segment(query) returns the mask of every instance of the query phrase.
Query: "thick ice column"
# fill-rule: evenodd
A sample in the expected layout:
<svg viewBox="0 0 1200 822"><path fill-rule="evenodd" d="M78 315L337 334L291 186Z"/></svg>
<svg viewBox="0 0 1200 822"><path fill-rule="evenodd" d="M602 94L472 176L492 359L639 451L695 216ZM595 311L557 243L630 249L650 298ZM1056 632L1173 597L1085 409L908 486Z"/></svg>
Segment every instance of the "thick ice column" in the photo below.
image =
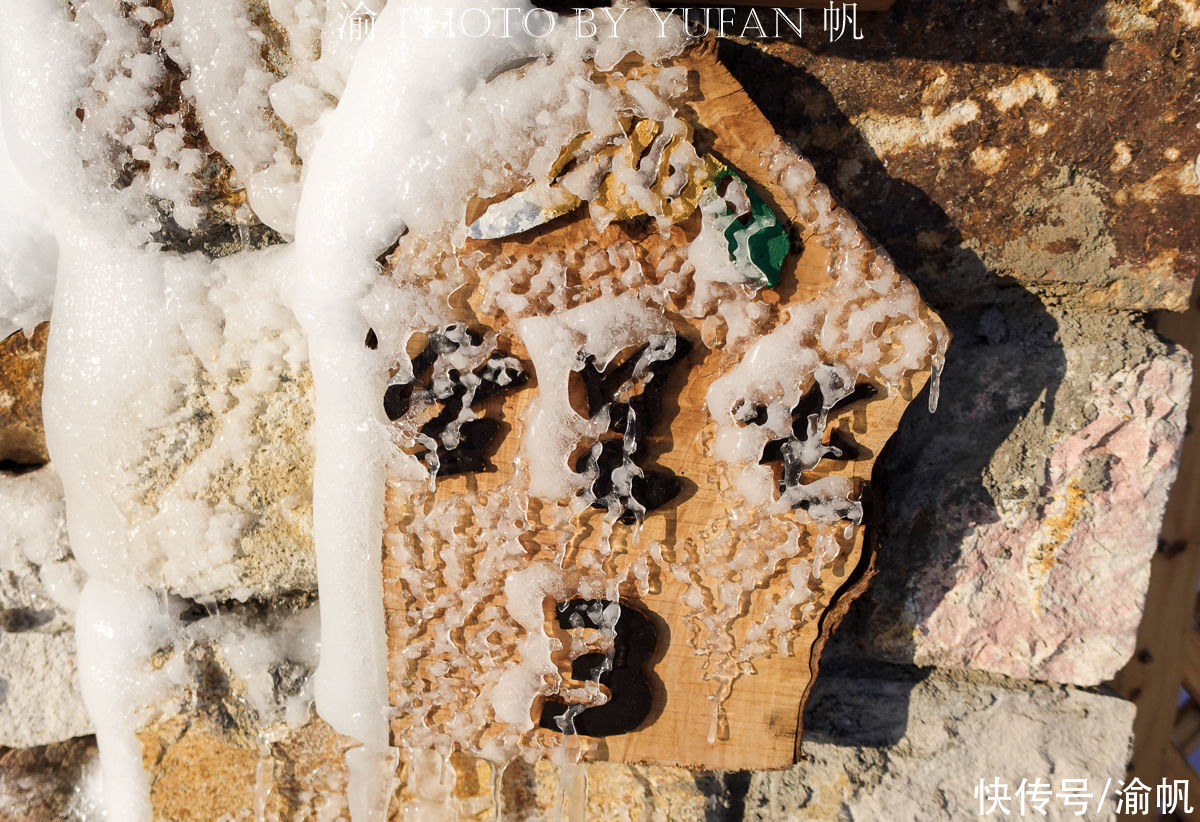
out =
<svg viewBox="0 0 1200 822"><path fill-rule="evenodd" d="M378 272L377 258L400 236L410 215L438 193L406 191L408 172L431 143L456 135L432 135L427 116L433 106L526 52L529 42L516 30L508 38L489 36L477 38L428 36L402 3L390 3L376 21L373 39L362 44L338 107L321 125L323 132L307 167L297 220L296 243L300 266L295 280L294 307L307 333L316 394L315 435L314 527L321 603L322 650L316 685L317 711L339 731L362 741L367 748L382 753L388 745L386 650L381 579L381 552L385 462L389 447L382 411L387 364L363 344L368 329L361 304Z"/></svg>

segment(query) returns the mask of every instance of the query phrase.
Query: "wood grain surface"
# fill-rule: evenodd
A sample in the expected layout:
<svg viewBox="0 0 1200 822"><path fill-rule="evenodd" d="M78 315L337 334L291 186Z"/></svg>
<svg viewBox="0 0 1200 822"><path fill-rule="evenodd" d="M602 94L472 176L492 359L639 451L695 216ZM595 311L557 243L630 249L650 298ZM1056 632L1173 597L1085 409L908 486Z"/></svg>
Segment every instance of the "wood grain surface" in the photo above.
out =
<svg viewBox="0 0 1200 822"><path fill-rule="evenodd" d="M613 761L657 763L709 769L785 768L797 760L803 704L817 670L819 653L852 598L864 588L870 576L864 525L839 534L842 555L823 570L814 594L815 609L791 633L788 655L777 653L754 660L754 673L738 677L725 704L727 731L711 744L708 739L714 716L713 683L704 679L704 655L694 652L691 639L695 626L683 602L686 587L668 574L659 574L649 594L640 597L633 584L622 588L622 601L650 616L658 631L658 646L648 672L656 700L650 718L634 732L582 741L586 757ZM732 511L743 503L722 480L708 448L714 426L704 401L708 387L737 360L720 347L705 347L700 321L672 314L667 319L693 344L687 359L670 373L660 424L650 433L649 464L681 477L685 490L676 501L647 515L639 535L629 526L618 524L613 535L614 555L658 539L667 561L699 561L704 545L728 523ZM717 59L711 41L675 61L688 67L696 92L688 102L698 141L711 141L711 151L742 174L791 226L799 240L785 263L780 287L762 292L761 298L782 308L821 293L831 283L827 253L784 192L773 185L763 167L761 150L776 139L773 128ZM476 258L536 256L557 248L603 247L626 239L636 243L643 258L652 263L694 235L699 223L694 219L674 227L668 237L617 223L598 233L584 209L512 240L469 242L461 257L480 251ZM811 477L835 473L852 478L869 504L874 461L928 375L922 371L893 390L876 380L877 395L831 414L828 430L850 436L859 447L856 460L825 460ZM488 399L482 413L503 423L491 461L494 471L441 478L436 485L435 499L493 491L512 481L524 444L527 407L538 391L536 373L521 390ZM398 562L385 549L384 572L390 655L397 658L410 625ZM499 328L503 345L524 362L531 360L516 334L480 311L479 283L465 283L463 309L480 327ZM736 628L738 640L788 581L781 568L747 604ZM603 512L589 509L573 524L584 536L573 543L573 551L589 550ZM402 521L427 500L391 493L386 514L389 523ZM411 667L393 669L393 696L410 686ZM541 540L552 557L552 535L546 528L530 535L532 553ZM393 724L394 737L404 738L407 719ZM551 731L540 731L548 748L557 744ZM548 631L552 606L546 603Z"/></svg>

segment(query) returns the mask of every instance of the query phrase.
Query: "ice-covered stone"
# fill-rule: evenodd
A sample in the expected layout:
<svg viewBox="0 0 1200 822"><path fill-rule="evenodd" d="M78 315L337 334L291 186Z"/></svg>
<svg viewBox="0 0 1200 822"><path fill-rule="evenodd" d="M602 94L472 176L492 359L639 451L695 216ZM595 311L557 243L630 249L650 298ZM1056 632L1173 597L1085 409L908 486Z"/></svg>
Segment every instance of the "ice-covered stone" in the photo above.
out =
<svg viewBox="0 0 1200 822"><path fill-rule="evenodd" d="M347 778L343 758L347 740L317 718L278 741L260 748L231 738L211 722L190 722L184 717L175 717L145 728L141 736L145 751L154 761L150 774L154 819L296 819L337 820L348 819L345 791Z"/></svg>
<svg viewBox="0 0 1200 822"><path fill-rule="evenodd" d="M149 796L155 819L199 819L238 818L253 811L255 818L345 819L347 775L344 754L353 741L338 734L312 712L312 673L317 664L318 610L301 600L275 600L273 607L252 604L218 612L196 607L180 613L169 644L156 654L157 675L170 680L160 704L153 706L136 733L147 769Z"/></svg>
<svg viewBox="0 0 1200 822"><path fill-rule="evenodd" d="M1134 705L1113 695L1054 684L1022 682L995 675L891 666L843 656L831 662L818 680L806 716L805 761L787 771L707 773L669 767L599 763L586 765L588 819L753 820L931 820L973 818L979 809L974 790L980 778L1005 782L1013 793L1022 780L1043 779L1058 793L1062 779L1087 779L1092 797L1088 819L1113 819L1113 792L1120 787L1130 743ZM344 783L343 740L317 719L260 752L206 720L177 717L145 729L141 739L154 756L155 809L160 815L235 812L262 797L268 811L312 809L338 798L330 791ZM548 761L508 763L500 777L486 762L456 755L443 806L458 819L490 819L498 797L506 820L553 819L559 796L559 768ZM401 788L393 798L391 818L399 818L401 804L413 797L410 788ZM1047 819L1070 819L1059 799L1051 799ZM218 783L222 791L199 791L187 805L187 791Z"/></svg>
<svg viewBox="0 0 1200 822"><path fill-rule="evenodd" d="M62 485L52 467L46 466L35 471L18 475L0 474L0 630L14 632L35 629L48 633L71 629L70 615L75 609L84 577L71 553L68 541Z"/></svg>
<svg viewBox="0 0 1200 822"><path fill-rule="evenodd" d="M56 742L90 732L91 726L79 692L72 621L83 576L68 546L62 488L54 469L48 466L20 475L0 474L0 745L24 747Z"/></svg>
<svg viewBox="0 0 1200 822"><path fill-rule="evenodd" d="M1057 793L1061 779L1087 778L1093 811L1087 819L1113 819L1113 791L1119 788L1128 754L1134 705L1115 696L1058 685L1020 682L993 675L870 665L861 661L831 664L817 684L807 714L806 760L788 771L712 774L675 768L598 763L586 766L588 784L587 819L668 819L689 822L710 819L783 820L931 820L973 818L979 809L973 791L980 778L1005 781L1013 792L1022 779L1045 779ZM195 714L166 718L142 730L141 739L151 760L155 815L164 818L210 818L253 811L318 818L344 818L345 740L317 719L260 749L219 728L220 713ZM507 820L545 819L554 814L559 770L548 762L510 764L497 785L486 763L457 758L452 803L463 819L489 819L498 795ZM0 777L0 810L19 809L49 803L69 809L64 818L81 818L70 810L87 800L92 750L85 741L20 755L37 788ZM36 768L41 760L64 763L53 779ZM1056 798L1048 805L1048 819L1070 819ZM393 800L393 818L397 818L403 793Z"/></svg>
<svg viewBox="0 0 1200 822"><path fill-rule="evenodd" d="M123 249L82 231L63 255L62 279L89 293L86 297L64 299L56 313L55 333L85 341L78 351L51 343L47 363L45 417L50 447L64 481L74 552L88 573L122 587L142 585L204 600L245 599L310 588L316 583L311 541L311 447L307 437L312 408L305 339L280 297L291 256L277 248L209 261L197 254L178 256ZM110 321L109 312L124 312L121 324Z"/></svg>
<svg viewBox="0 0 1200 822"><path fill-rule="evenodd" d="M0 632L0 746L27 747L62 741L90 733L93 727L80 695L76 665L74 633L68 630L52 633L31 630L17 633Z"/></svg>
<svg viewBox="0 0 1200 822"><path fill-rule="evenodd" d="M0 200L0 337L5 337L20 329L32 333L36 325L48 318L54 290L56 245L45 208L37 194L23 177L9 153L3 135L4 127L3 101L0 101L0 191L4 192Z"/></svg>
<svg viewBox="0 0 1200 822"><path fill-rule="evenodd" d="M95 739L89 736L55 744L7 751L0 755L0 817L15 822L35 822L52 819L62 822L82 822L99 818L100 806L97 754Z"/></svg>

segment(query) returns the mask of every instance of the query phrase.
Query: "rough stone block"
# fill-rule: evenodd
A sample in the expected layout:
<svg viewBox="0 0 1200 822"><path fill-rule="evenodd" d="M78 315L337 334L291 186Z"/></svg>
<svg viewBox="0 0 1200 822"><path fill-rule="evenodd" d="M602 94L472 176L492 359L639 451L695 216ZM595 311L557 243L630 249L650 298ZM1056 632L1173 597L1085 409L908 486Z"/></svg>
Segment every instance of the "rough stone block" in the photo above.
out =
<svg viewBox="0 0 1200 822"><path fill-rule="evenodd" d="M61 482L51 465L38 470L18 475L0 473L0 631L15 632L36 629L46 632L69 630L74 626L72 616L84 576L71 552L67 535L65 507Z"/></svg>
<svg viewBox="0 0 1200 822"><path fill-rule="evenodd" d="M957 337L943 382L943 403L936 415L908 414L893 449L883 456L887 498L876 577L855 627L863 643L885 658L943 667L984 669L1016 677L1092 685L1110 678L1132 653L1167 495L1173 481L1185 426L1192 365L1186 352L1119 318L1058 318L1054 332L1029 326L1031 314L988 311L974 318L974 331Z"/></svg>
<svg viewBox="0 0 1200 822"><path fill-rule="evenodd" d="M88 736L50 745L0 752L0 817L11 822L47 822L51 820L78 822L99 818L100 804L99 766L95 738Z"/></svg>
<svg viewBox="0 0 1200 822"><path fill-rule="evenodd" d="M57 742L90 732L92 726L82 703L77 679L73 613L83 576L68 546L62 488L52 466L19 475L0 474L0 745L23 747Z"/></svg>
<svg viewBox="0 0 1200 822"><path fill-rule="evenodd" d="M1117 696L1050 684L1016 682L999 677L972 673L864 670L861 663L850 670L825 669L808 711L810 734L804 748L807 760L788 771L755 773L743 800L746 820L894 820L898 822L978 818L979 801L974 792L981 778L989 783L998 778L1014 795L1022 780L1045 779L1058 794L1061 779L1086 779L1091 797L1087 820L1116 819L1114 794L1120 787L1130 749L1135 706ZM1043 817L1027 807L1025 816L1060 820L1078 818L1060 799L1052 798ZM1016 800L1007 804L1013 817L1019 816Z"/></svg>
<svg viewBox="0 0 1200 822"><path fill-rule="evenodd" d="M835 195L891 253L935 308L993 303L1016 284L1048 300L1097 309L1183 309L1200 266L1200 228L1195 202L1200 192L1200 131L1192 127L1200 113L1195 77L1200 76L1200 49L1194 48L1200 19L1194 1L1151 4L1128 0L1091 0L1056 6L1037 2L973 3L968 0L913 0L896 4L888 14L859 14L862 39L829 43L807 31L801 41L766 41L728 48L724 56L734 74L777 127L816 167Z"/></svg>
<svg viewBox="0 0 1200 822"><path fill-rule="evenodd" d="M23 332L17 332L0 342L0 460L26 465L40 465L48 460L41 411L41 398L48 324L42 323L29 337Z"/></svg>
<svg viewBox="0 0 1200 822"><path fill-rule="evenodd" d="M0 744L20 748L56 742L91 733L92 723L85 710L79 690L75 658L75 635L69 631L47 634L36 630L20 633L0 633Z"/></svg>

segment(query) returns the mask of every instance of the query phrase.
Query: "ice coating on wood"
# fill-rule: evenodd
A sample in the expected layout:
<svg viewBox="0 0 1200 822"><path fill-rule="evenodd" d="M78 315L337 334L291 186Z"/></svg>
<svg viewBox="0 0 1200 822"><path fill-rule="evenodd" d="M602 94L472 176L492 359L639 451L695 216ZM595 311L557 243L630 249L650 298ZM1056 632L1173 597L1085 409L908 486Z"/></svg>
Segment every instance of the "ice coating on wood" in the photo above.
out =
<svg viewBox="0 0 1200 822"><path fill-rule="evenodd" d="M511 194L528 198L566 156L595 157L673 127L678 157L699 157L680 102L693 93L685 67L635 58L611 77L558 54L496 78L467 96L461 142L481 149L458 159L479 184L476 205L399 237L374 292L389 308L371 314L378 351L392 362L393 384L410 385L420 341L464 327L485 343L477 358L502 354L524 364L531 382L475 404L469 419L491 421L495 434L465 477L443 477L406 459L422 447L420 414L406 408L391 423L399 455L390 472L384 549L395 737L415 749L464 750L497 760L575 744L535 725L542 700L568 704L568 718L609 699L599 682L572 682L566 663L584 653L603 654L604 631L557 632L545 620L554 601L595 598L613 603L610 632L626 601L676 590L689 615L679 642L703 658L716 742L729 734L721 709L739 680L765 656L791 653L795 626L829 606L831 571L859 540L865 482L849 431L861 432L872 402L889 401L940 361L948 337L911 286L817 182L811 166L780 142L750 152L735 178L695 214L654 212L635 225L606 201L596 175L559 178L589 207L500 239L463 227ZM728 231L752 209L767 185L804 243L824 248L828 284L786 301L758 290L732 258ZM694 529L671 544L655 537L688 497L674 472L684 465L719 498L708 511L688 513ZM651 205L656 182L614 162L603 169L627 186L628 198ZM531 133L537 150L513 148L500 159L480 136ZM671 440L676 448L698 448L708 467L666 459ZM675 392L699 372L707 390L688 404ZM665 489L665 508L642 504L651 476ZM698 415L697 428L677 427L664 410ZM661 365L658 384L645 377L652 362ZM745 252L748 237L734 233L733 246ZM497 104L507 95L521 103L507 109Z"/></svg>
<svg viewBox="0 0 1200 822"><path fill-rule="evenodd" d="M560 571L549 564L535 564L511 574L504 585L508 611L526 634L517 647L522 662L503 673L489 695L496 719L523 733L533 729L535 722L533 714L534 704L541 692L543 678L557 679L560 674L551 654L554 649L546 633L543 602L548 598L565 596L568 592Z"/></svg>
<svg viewBox="0 0 1200 822"><path fill-rule="evenodd" d="M628 294L619 296L602 298L548 317L530 317L518 323L518 332L533 361L539 380L540 391L531 406L525 442L525 456L529 463L530 493L549 498L563 498L581 486L579 476L567 462L582 439L596 439L609 424L608 416L601 414L585 420L569 403L568 375L584 366L584 357L592 356L603 371L622 350L647 344L653 335L665 333L671 327L661 314Z"/></svg>

